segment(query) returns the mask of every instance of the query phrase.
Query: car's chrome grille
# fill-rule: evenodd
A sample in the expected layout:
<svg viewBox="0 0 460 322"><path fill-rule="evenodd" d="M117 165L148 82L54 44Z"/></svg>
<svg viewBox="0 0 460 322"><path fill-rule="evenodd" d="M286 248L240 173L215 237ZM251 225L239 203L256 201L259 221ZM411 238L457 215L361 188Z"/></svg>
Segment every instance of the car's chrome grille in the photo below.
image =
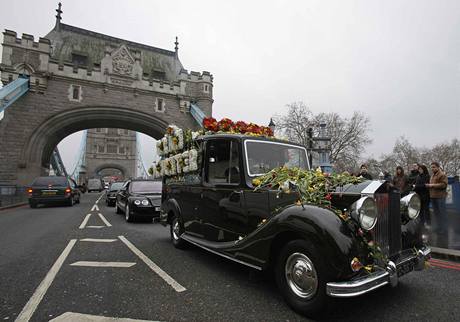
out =
<svg viewBox="0 0 460 322"><path fill-rule="evenodd" d="M378 212L378 220L374 230L374 236L376 241L379 245L385 255L390 256L399 252L402 246L401 241L401 220L399 203L400 203L399 193L389 192L391 193L380 193L375 195Z"/></svg>

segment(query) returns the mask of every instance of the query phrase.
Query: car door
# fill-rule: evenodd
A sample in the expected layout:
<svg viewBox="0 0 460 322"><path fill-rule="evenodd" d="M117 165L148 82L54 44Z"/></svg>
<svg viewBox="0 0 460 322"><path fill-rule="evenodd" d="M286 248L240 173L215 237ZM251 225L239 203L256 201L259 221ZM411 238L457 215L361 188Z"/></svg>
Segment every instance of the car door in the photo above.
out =
<svg viewBox="0 0 460 322"><path fill-rule="evenodd" d="M240 158L241 152L240 144L237 139L211 139L206 142L205 153L205 174L203 180L203 186L201 196L201 202L199 208L199 217L201 220L203 234L207 240L217 242L225 242L238 240L241 236L247 223L247 217L243 207L244 203L244 195L241 170L242 166Z"/></svg>

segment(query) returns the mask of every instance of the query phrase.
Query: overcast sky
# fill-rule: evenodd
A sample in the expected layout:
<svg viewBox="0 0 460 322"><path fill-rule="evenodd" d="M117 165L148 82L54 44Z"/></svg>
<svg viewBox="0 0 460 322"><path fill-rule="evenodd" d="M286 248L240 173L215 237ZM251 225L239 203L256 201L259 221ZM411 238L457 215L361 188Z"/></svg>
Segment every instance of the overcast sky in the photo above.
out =
<svg viewBox="0 0 460 322"><path fill-rule="evenodd" d="M325 1L239 1L186 1L69 1L63 0L63 23L162 48L173 50L175 35L179 37L179 56L186 70L210 71L214 76L214 100L213 113L216 118L226 117L266 124L272 115L285 112L287 103L302 101L314 112L335 112L348 117L356 110L364 113L371 119L373 144L365 148L364 155L377 157L390 151L397 137L404 135L416 146L430 146L460 136L460 0L424 1L420 0L406 1ZM0 29L10 29L17 32L33 34L37 38L46 35L54 26L57 1L0 0L4 11L0 24ZM60 143L59 147L68 168L75 162L75 146L82 135L76 134ZM153 158L153 140L142 138L144 160L149 163Z"/></svg>

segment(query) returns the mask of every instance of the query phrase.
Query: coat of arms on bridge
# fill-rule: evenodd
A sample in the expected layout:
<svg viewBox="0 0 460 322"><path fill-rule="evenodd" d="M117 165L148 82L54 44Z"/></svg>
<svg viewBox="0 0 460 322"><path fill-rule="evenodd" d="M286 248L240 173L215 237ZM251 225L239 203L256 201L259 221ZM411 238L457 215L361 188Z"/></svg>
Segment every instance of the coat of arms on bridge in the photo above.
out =
<svg viewBox="0 0 460 322"><path fill-rule="evenodd" d="M125 45L122 45L112 56L112 60L113 72L122 75L130 76L132 73L134 63L134 59L133 59Z"/></svg>

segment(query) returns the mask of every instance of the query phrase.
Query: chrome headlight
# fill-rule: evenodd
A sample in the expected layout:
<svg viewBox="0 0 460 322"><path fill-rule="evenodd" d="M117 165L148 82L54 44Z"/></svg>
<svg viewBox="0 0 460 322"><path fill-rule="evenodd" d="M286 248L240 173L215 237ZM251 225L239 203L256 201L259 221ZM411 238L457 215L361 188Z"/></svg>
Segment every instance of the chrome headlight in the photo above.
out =
<svg viewBox="0 0 460 322"><path fill-rule="evenodd" d="M355 216L359 223L362 228L366 230L370 230L373 229L377 222L377 208L375 202L373 198L369 196L365 196L358 200L355 204Z"/></svg>
<svg viewBox="0 0 460 322"><path fill-rule="evenodd" d="M421 201L419 196L415 193L412 193L402 198L401 197L400 203L402 212L409 218L407 219L413 220L417 218L420 212L421 206Z"/></svg>
<svg viewBox="0 0 460 322"><path fill-rule="evenodd" d="M143 206L148 206L149 204L148 200L144 199L145 200L141 200L143 201L141 202Z"/></svg>
<svg viewBox="0 0 460 322"><path fill-rule="evenodd" d="M134 204L137 206L139 206L141 203L141 201L139 200L134 200Z"/></svg>

